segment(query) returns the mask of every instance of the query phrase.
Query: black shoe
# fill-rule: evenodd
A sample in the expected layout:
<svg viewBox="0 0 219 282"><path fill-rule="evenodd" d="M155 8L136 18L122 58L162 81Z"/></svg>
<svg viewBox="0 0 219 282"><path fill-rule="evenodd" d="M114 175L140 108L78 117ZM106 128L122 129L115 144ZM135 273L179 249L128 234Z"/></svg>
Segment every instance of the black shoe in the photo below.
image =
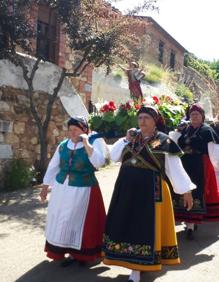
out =
<svg viewBox="0 0 219 282"><path fill-rule="evenodd" d="M61 262L60 266L63 267L67 267L73 264L75 261L73 258L69 257L68 257L64 259L65 260Z"/></svg>
<svg viewBox="0 0 219 282"><path fill-rule="evenodd" d="M192 229L187 229L186 236L187 240L194 240L194 236L193 231Z"/></svg>
<svg viewBox="0 0 219 282"><path fill-rule="evenodd" d="M134 282L134 281L129 279L127 282Z"/></svg>

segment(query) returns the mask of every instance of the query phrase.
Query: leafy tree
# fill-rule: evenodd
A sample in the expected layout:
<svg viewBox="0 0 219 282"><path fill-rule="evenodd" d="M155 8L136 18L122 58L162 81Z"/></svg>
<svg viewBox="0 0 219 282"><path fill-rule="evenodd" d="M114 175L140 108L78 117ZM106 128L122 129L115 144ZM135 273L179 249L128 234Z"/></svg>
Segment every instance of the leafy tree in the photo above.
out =
<svg viewBox="0 0 219 282"><path fill-rule="evenodd" d="M7 57L8 53L12 53L15 52L16 46L20 46L24 51L29 52L31 51L30 40L34 36L33 30L29 22L27 15L32 1L28 0L20 0L16 1L6 0L0 0L0 58L4 58Z"/></svg>
<svg viewBox="0 0 219 282"><path fill-rule="evenodd" d="M67 77L76 77L83 73L86 67L90 65L97 67L105 65L108 72L113 64L119 59L126 60L131 58L131 51L127 46L138 44L138 40L130 33L130 17L144 10L152 9L156 8L156 0L145 0L142 5L134 7L125 17L118 11L110 10L109 1L99 0L40 0L36 1L26 0L0 0L0 36L3 42L0 47L0 54L1 58L7 58L16 65L21 66L23 73L23 77L27 84L28 88L28 95L30 103L30 110L38 128L40 144L40 157L39 170L42 176L45 172L47 161L47 132L52 112L52 107L57 97L64 80ZM25 52L31 52L31 39L34 35L34 28L30 23L27 10L35 3L41 4L45 4L52 8L57 10L58 18L68 37L68 43L70 48L77 58L76 63L73 62L71 70L62 69L61 76L52 94L48 96L48 100L46 113L40 115L34 102L34 92L33 81L41 59L40 57L36 58L35 62L31 70L29 70L24 60L16 51L17 46L21 47ZM137 21L141 24L137 19L133 20L134 25Z"/></svg>
<svg viewBox="0 0 219 282"><path fill-rule="evenodd" d="M216 79L219 80L219 60L215 60L212 62L206 62L210 67L212 70L216 72Z"/></svg>
<svg viewBox="0 0 219 282"><path fill-rule="evenodd" d="M214 63L211 63L211 62L199 59L193 54L187 54L185 57L185 65L191 67L206 77L214 80L218 79L218 74L216 65L217 66L219 71L219 63L214 65Z"/></svg>

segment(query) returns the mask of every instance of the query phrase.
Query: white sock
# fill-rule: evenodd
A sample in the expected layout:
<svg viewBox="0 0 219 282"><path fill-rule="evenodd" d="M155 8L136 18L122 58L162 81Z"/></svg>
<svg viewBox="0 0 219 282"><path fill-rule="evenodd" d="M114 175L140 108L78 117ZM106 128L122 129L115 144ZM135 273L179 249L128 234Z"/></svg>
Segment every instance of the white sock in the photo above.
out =
<svg viewBox="0 0 219 282"><path fill-rule="evenodd" d="M132 270L132 271L129 277L129 280L133 280L133 282L140 282L140 271L138 271Z"/></svg>
<svg viewBox="0 0 219 282"><path fill-rule="evenodd" d="M194 223L186 223L187 229L195 230L194 229Z"/></svg>

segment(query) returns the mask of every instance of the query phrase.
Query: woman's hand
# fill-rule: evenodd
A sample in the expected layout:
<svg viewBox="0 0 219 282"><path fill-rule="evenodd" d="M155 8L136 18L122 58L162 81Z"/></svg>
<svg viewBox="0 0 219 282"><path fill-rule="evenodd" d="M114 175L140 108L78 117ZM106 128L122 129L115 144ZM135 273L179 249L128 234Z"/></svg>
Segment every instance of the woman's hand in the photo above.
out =
<svg viewBox="0 0 219 282"><path fill-rule="evenodd" d="M86 142L87 144L88 140L88 135L84 133L82 134L80 134L79 139L80 137L80 141L84 143L84 146Z"/></svg>
<svg viewBox="0 0 219 282"><path fill-rule="evenodd" d="M193 205L193 200L192 193L190 192L188 192L184 194L184 206L187 210L188 211L192 209Z"/></svg>
<svg viewBox="0 0 219 282"><path fill-rule="evenodd" d="M47 198L48 190L49 185L44 185L43 183L42 188L40 194L41 201L44 202L45 202Z"/></svg>
<svg viewBox="0 0 219 282"><path fill-rule="evenodd" d="M127 129L126 140L132 142L136 136L137 129L136 128L132 128L128 130Z"/></svg>
<svg viewBox="0 0 219 282"><path fill-rule="evenodd" d="M93 147L89 142L88 135L84 133L85 134L81 134L80 137L81 138L85 149L89 157L91 157L93 152Z"/></svg>

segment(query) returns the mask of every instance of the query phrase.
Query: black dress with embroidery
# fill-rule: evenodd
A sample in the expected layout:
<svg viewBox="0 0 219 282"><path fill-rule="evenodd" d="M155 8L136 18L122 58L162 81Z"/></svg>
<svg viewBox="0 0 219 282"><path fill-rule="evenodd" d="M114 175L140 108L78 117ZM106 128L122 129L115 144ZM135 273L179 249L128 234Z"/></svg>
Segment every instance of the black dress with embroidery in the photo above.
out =
<svg viewBox="0 0 219 282"><path fill-rule="evenodd" d="M104 240L104 249L105 257L111 261L105 264L114 264L124 266L133 269L148 270L135 265L153 266L161 264L161 260L165 258L168 259L178 260L178 255L176 243L171 246L165 246L160 250L155 250L156 214L156 204L162 202L162 184L161 180L169 181L165 173L165 161L164 154L169 153L177 155L182 153L180 149L165 133L157 132L153 138L144 143L141 138L141 133L137 136L135 142L126 146L123 151L122 158L122 164L115 186L107 218ZM172 252L166 252L167 248L171 248ZM173 255L168 257L167 253ZM172 205L168 204L172 210ZM173 233L174 231L174 222L173 224ZM154 270L160 270L155 268Z"/></svg>
<svg viewBox="0 0 219 282"><path fill-rule="evenodd" d="M208 142L219 143L219 138L213 129L209 125L203 124L198 128L193 128L191 125L184 129L181 136L177 142L184 152L182 159L182 163L191 180L198 187L192 191L194 203L191 211L186 211L183 205L183 200L181 196L174 194L173 199L176 220L188 222L200 223L204 220L217 219L219 220L219 193L215 173L208 155Z"/></svg>

